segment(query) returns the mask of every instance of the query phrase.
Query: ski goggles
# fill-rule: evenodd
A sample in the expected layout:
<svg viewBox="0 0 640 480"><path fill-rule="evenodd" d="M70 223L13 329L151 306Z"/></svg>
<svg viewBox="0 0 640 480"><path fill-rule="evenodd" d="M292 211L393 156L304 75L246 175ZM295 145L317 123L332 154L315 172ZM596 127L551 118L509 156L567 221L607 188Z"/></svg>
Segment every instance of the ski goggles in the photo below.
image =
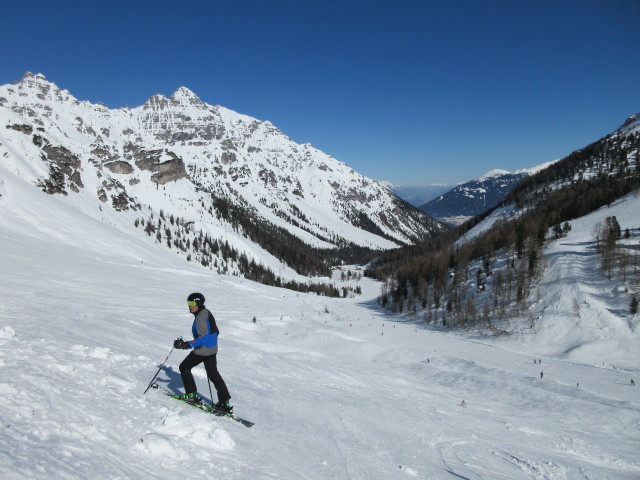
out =
<svg viewBox="0 0 640 480"><path fill-rule="evenodd" d="M194 308L198 306L198 302L194 301L187 301L188 305L190 308Z"/></svg>

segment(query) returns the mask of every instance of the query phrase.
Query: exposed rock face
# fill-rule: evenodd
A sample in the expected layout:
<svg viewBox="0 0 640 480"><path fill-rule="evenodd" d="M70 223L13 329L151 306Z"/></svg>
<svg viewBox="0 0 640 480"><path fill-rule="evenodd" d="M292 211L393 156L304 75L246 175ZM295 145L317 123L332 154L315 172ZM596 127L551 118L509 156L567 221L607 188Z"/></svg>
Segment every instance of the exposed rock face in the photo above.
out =
<svg viewBox="0 0 640 480"><path fill-rule="evenodd" d="M45 139L41 136L35 135L33 139L34 144L41 148L43 153L42 157L49 165L49 178L43 179L39 185L43 191L49 194L53 194L57 193L67 195L67 187L77 193L80 188L84 188L80 175L81 163L78 157L74 155L64 147L60 146L53 146Z"/></svg>
<svg viewBox="0 0 640 480"><path fill-rule="evenodd" d="M136 166L142 170L153 171L157 171L157 167L160 163L163 151L161 149L148 151L143 149L136 149L132 157L135 161Z"/></svg>
<svg viewBox="0 0 640 480"><path fill-rule="evenodd" d="M165 162L158 165L157 173L152 175L151 180L152 181L161 185L178 180L187 176L184 162L181 159L177 158Z"/></svg>
<svg viewBox="0 0 640 480"><path fill-rule="evenodd" d="M102 180L102 186L98 189L97 194L100 201L107 203L111 197L113 208L118 211L122 211L130 209L137 210L141 208L141 205L132 197L128 194L123 184L116 179L110 181L106 180Z"/></svg>
<svg viewBox="0 0 640 480"><path fill-rule="evenodd" d="M31 135L33 131L33 127L31 125L27 125L27 124L22 125L10 124L12 125L7 125L6 128L15 130L24 133L24 134Z"/></svg>
<svg viewBox="0 0 640 480"><path fill-rule="evenodd" d="M124 174L129 174L133 173L134 169L132 165L125 161L115 161L104 165L113 173Z"/></svg>
<svg viewBox="0 0 640 480"><path fill-rule="evenodd" d="M151 181L158 184L164 184L178 180L187 177L186 167L184 161L172 152L164 150L156 150L148 151L140 149L133 156L136 166L142 170L150 171L155 173L151 177Z"/></svg>

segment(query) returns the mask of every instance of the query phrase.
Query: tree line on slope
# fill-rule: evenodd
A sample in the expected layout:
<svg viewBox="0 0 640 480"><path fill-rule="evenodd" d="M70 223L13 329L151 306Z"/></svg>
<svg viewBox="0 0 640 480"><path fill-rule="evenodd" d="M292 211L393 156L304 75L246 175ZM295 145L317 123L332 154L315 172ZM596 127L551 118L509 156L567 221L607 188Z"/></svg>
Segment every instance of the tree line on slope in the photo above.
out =
<svg viewBox="0 0 640 480"><path fill-rule="evenodd" d="M193 223L172 215L166 216L162 209L156 221L152 213L150 219L139 218L135 220L134 224L157 242L185 253L187 261L194 261L221 274L238 275L263 284L285 288L295 291L333 297L345 297L351 293L360 294L359 288L355 290L351 287L338 288L330 283L322 282L300 282L284 279L262 263L256 261L234 247L227 241L212 236L200 230L194 232ZM285 258L289 260L294 259L304 265L305 259L313 254L311 247L303 248L296 242L288 243L283 241L285 248L288 244L294 252ZM315 263L308 262L309 268L304 272L309 276L331 276L331 269L326 267L315 258ZM221 216L228 215L229 209L222 208ZM286 249L273 249L274 252L284 254ZM242 228L239 224L231 222L235 229ZM298 250L292 246L294 243Z"/></svg>
<svg viewBox="0 0 640 480"><path fill-rule="evenodd" d="M629 312L635 315L638 311L638 301L637 294L640 283L640 247L632 238L631 230L627 227L623 230L615 216L608 216L603 223L596 224L593 231L595 245L601 261L600 265L603 272L609 280L620 281L624 284L630 284L632 292L629 304ZM625 292L629 292L629 288L625 288Z"/></svg>
<svg viewBox="0 0 640 480"><path fill-rule="evenodd" d="M547 241L565 235L570 228L570 220L583 216L640 187L638 152L640 148L640 134L611 135L575 152L541 172L525 179L498 205L458 227L418 245L385 252L373 260L364 273L383 282L379 303L392 311L416 313L422 310L426 321L449 327L463 327L521 316L526 310L529 291L540 272L541 249ZM468 241L462 241L462 237L491 214L507 209L510 204L516 207L490 229Z"/></svg>

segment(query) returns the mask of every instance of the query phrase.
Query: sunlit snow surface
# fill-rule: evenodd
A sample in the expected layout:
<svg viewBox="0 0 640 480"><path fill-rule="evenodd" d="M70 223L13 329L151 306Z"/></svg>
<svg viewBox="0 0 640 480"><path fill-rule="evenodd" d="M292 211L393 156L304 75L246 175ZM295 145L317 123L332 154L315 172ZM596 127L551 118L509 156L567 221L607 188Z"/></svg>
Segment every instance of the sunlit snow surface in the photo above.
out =
<svg viewBox="0 0 640 480"><path fill-rule="evenodd" d="M497 339L429 330L417 319L391 318L374 304L380 285L363 278L363 296L346 299L330 299L266 287L236 278L216 275L154 244L115 212L74 205L75 197L48 196L5 172L0 181L0 478L49 479L181 478L252 479L640 479L640 386L629 386L640 366L637 320L625 317L627 301L600 274L590 248L591 228L588 221L575 221L570 235L552 246L547 256L550 267L542 280L534 309L537 330ZM211 416L152 391L142 394L177 336L188 336L192 319L184 301L192 290L204 293L221 329L219 367L231 391L236 413L257 423L252 429ZM639 198L632 196L594 215L616 215L622 227L638 227ZM170 390L182 389L177 367L186 353L174 350L158 380ZM203 368L195 368L200 393L210 399ZM567 293L574 288L578 308Z"/></svg>

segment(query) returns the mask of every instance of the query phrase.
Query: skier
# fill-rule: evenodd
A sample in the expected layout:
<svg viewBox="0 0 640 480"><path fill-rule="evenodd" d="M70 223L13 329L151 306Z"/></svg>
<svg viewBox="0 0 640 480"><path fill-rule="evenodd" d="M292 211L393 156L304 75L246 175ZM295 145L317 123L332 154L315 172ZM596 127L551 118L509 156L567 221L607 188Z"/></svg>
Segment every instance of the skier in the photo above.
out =
<svg viewBox="0 0 640 480"><path fill-rule="evenodd" d="M197 387L191 369L203 362L208 377L214 385L218 396L218 402L214 405L219 409L231 413L233 408L229 403L231 397L224 381L217 369L218 336L219 332L213 315L205 306L205 297L199 293L191 293L187 300L189 310L194 316L192 331L194 340L188 341L179 338L174 341L174 348L183 349L194 349L183 361L179 367L186 394L177 397L189 403L203 403L197 392Z"/></svg>

